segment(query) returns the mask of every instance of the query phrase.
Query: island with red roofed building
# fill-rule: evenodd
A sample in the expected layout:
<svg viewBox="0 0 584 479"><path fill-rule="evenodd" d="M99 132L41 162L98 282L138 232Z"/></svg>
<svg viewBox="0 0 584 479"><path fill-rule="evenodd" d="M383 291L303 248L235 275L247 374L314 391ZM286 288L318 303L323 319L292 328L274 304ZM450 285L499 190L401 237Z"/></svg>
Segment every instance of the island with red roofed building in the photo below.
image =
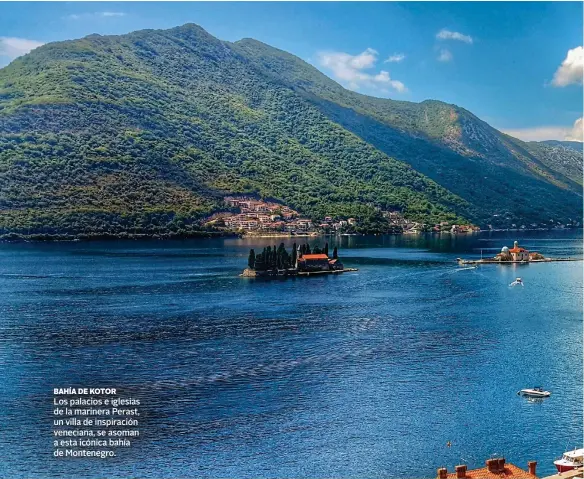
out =
<svg viewBox="0 0 584 479"><path fill-rule="evenodd" d="M335 246L330 258L328 242L322 249L316 245L312 250L309 244L303 244L299 246L293 244L291 254L287 250L282 242L279 247L265 247L262 252L257 254L251 248L248 259L248 266L240 276L247 277L273 277L306 276L321 274L336 274L351 271L357 271L357 268L346 268L338 256L338 250Z"/></svg>
<svg viewBox="0 0 584 479"><path fill-rule="evenodd" d="M519 246L518 241L515 241L513 248L503 246L500 253L491 258L467 259L457 258L456 261L461 265L492 264L518 264L535 263L559 261L582 261L582 258L573 258L569 257L565 258L550 258L544 257L541 253L535 252Z"/></svg>

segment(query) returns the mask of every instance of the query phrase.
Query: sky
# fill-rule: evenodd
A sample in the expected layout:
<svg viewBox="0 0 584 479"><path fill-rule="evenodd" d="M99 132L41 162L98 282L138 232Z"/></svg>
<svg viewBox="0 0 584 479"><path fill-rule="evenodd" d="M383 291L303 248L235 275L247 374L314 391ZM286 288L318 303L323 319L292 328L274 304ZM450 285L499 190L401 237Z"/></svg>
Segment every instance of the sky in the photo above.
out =
<svg viewBox="0 0 584 479"><path fill-rule="evenodd" d="M78 38L91 34L121 34L145 28L164 29L187 23L196 23L218 38L229 41L250 37L295 54L347 88L373 96L418 102L433 99L462 106L496 128L525 140L563 139L582 141L583 81L583 2L248 2L1 2L0 7L0 67L43 43Z"/></svg>

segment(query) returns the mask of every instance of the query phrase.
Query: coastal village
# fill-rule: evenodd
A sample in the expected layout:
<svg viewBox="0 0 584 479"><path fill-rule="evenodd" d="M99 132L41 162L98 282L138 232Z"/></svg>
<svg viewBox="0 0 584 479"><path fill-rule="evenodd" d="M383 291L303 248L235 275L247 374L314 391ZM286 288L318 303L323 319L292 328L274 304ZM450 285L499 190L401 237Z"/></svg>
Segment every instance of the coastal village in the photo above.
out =
<svg viewBox="0 0 584 479"><path fill-rule="evenodd" d="M320 234L353 234L359 225L358 218L334 218L328 215L317 221L304 217L297 211L285 205L272 201L263 200L247 196L228 196L223 199L230 211L216 213L205 220L205 225L228 230L251 236L279 236L283 235L298 236L314 236ZM422 224L405 218L400 211L381 211L388 224L388 233L396 233L415 234L423 231L444 232L456 234L479 231L478 227L471 225L461 225L444 222L433 225Z"/></svg>

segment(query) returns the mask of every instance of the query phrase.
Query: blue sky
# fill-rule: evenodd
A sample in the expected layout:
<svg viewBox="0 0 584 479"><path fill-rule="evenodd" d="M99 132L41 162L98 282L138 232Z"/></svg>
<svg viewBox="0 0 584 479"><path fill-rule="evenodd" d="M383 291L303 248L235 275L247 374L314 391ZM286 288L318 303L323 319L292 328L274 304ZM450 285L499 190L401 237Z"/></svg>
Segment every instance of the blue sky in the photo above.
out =
<svg viewBox="0 0 584 479"><path fill-rule="evenodd" d="M17 56L42 43L77 38L93 33L118 34L145 28L168 28L190 22L197 23L218 38L231 41L251 37L299 56L348 88L372 95L410 101L436 99L462 106L497 128L525 139L582 139L583 6L581 2L428 2L382 3L332 2L270 3L104 2L20 3L0 2L0 65L4 65Z"/></svg>

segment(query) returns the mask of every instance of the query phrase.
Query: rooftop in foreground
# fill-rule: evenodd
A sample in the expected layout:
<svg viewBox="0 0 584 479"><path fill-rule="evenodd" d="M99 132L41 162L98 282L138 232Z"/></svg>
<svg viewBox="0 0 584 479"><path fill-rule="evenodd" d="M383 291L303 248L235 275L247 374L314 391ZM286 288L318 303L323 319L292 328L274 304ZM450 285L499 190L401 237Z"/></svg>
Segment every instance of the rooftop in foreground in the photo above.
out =
<svg viewBox="0 0 584 479"><path fill-rule="evenodd" d="M438 469L437 479L537 479L536 472L536 467L537 463L534 461L528 461L528 470L524 470L510 463L506 463L504 458L498 458L494 459L490 459L486 461L486 466L482 468L468 470L466 465L460 465L455 467L455 472L449 473L446 468L442 468Z"/></svg>

